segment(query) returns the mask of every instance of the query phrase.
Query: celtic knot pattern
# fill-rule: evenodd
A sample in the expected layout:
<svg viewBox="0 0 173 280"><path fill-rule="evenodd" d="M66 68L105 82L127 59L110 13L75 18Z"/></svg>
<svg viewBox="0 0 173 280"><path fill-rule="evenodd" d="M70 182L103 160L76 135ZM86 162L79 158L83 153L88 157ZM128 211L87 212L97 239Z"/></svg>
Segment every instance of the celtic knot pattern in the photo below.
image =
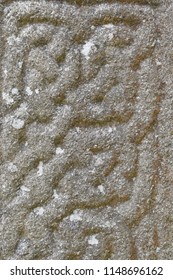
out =
<svg viewBox="0 0 173 280"><path fill-rule="evenodd" d="M1 258L16 259L130 259L138 257L131 229L136 227L152 207L156 189L158 172L157 139L153 132L157 117L160 99L158 86L157 68L154 57L154 50L156 42L156 34L152 8L146 5L148 1L135 1L136 4L130 4L131 1L116 1L116 4L108 3L77 6L71 1L61 4L42 2L19 1L6 6L4 10L3 27L5 36L5 48L2 67L3 75L2 106L3 117L2 122L2 145L3 163L1 167L1 191L3 215L1 226L2 243Z"/></svg>

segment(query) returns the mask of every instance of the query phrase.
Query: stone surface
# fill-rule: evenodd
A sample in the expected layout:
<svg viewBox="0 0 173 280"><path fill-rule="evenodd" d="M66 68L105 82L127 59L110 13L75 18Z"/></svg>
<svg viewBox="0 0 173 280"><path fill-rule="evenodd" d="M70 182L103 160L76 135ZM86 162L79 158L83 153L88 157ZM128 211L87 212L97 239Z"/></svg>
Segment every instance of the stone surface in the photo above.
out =
<svg viewBox="0 0 173 280"><path fill-rule="evenodd" d="M0 259L173 259L173 130L172 126L173 86L173 21L173 1L141 0L97 1L43 1L1 1L1 54L1 101L0 192Z"/></svg>

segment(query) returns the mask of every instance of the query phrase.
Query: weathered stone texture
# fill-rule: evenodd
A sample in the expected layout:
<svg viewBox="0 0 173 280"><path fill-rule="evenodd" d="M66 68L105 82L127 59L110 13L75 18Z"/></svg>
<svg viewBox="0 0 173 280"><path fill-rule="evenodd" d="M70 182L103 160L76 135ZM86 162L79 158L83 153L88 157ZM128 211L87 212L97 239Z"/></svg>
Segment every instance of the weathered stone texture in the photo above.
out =
<svg viewBox="0 0 173 280"><path fill-rule="evenodd" d="M0 235L0 259L173 259L173 193L172 189L173 171L172 125L173 79L173 43L171 39L173 35L173 6L171 1L140 0L98 1L74 1L1 1L1 86L2 92L1 101L1 130L0 201L1 212Z"/></svg>

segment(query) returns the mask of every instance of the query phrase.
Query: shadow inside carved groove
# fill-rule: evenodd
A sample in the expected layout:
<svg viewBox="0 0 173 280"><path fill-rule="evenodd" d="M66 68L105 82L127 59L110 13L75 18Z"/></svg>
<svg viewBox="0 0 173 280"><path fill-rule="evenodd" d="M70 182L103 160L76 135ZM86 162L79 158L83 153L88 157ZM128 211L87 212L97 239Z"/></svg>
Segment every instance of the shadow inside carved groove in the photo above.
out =
<svg viewBox="0 0 173 280"><path fill-rule="evenodd" d="M153 47L149 47L147 51L146 52L137 54L133 60L131 64L131 66L132 70L136 71L141 68L140 67L140 66L143 61L148 58L151 57L152 54L154 49L154 45Z"/></svg>
<svg viewBox="0 0 173 280"><path fill-rule="evenodd" d="M72 254L67 254L64 258L64 260L81 260L81 254L76 254L78 253L74 254L76 253L70 253Z"/></svg>
<svg viewBox="0 0 173 280"><path fill-rule="evenodd" d="M59 136L59 135L55 137L54 140L54 145L57 146L62 145L64 140L64 137L63 136Z"/></svg>
<svg viewBox="0 0 173 280"><path fill-rule="evenodd" d="M22 17L21 16L17 23L18 28L20 28L26 25L30 24L34 24L39 23L37 24L43 23L43 24L45 23L51 25L57 26L63 23L62 22L60 19L61 18L50 18L42 16L38 16L38 18L35 13L27 15L26 15Z"/></svg>
<svg viewBox="0 0 173 280"><path fill-rule="evenodd" d="M102 185L103 181L101 178L96 178L95 181L94 179L92 183L93 187L97 188L98 186Z"/></svg>
<svg viewBox="0 0 173 280"><path fill-rule="evenodd" d="M49 41L50 40L44 37L40 37L37 41L36 39L34 43L33 44L33 45L35 48L42 47L46 46L48 43Z"/></svg>
<svg viewBox="0 0 173 280"><path fill-rule="evenodd" d="M137 168L132 169L131 171L127 172L124 173L124 178L125 178L129 181L133 181L133 179L137 177Z"/></svg>
<svg viewBox="0 0 173 280"><path fill-rule="evenodd" d="M109 164L105 169L103 173L106 178L114 169L120 162L119 158L119 154L115 152L114 151L110 160Z"/></svg>
<svg viewBox="0 0 173 280"><path fill-rule="evenodd" d="M95 145L89 149L94 155L96 155L104 151L105 151L105 147L104 149L103 147L98 145Z"/></svg>
<svg viewBox="0 0 173 280"><path fill-rule="evenodd" d="M64 51L63 53L55 58L55 60L59 67L63 62L65 62L66 55Z"/></svg>
<svg viewBox="0 0 173 280"><path fill-rule="evenodd" d="M91 23L96 26L110 24L116 24L114 25L123 24L132 27L137 27L141 22L140 18L135 16L136 15L131 15L127 16L127 14L122 15L118 17L113 15L112 15L111 11L108 12L104 14L104 15L100 17L94 18L91 21Z"/></svg>
<svg viewBox="0 0 173 280"><path fill-rule="evenodd" d="M94 96L92 101L95 103L102 103L102 102L104 99L105 95L96 95L95 98Z"/></svg>
<svg viewBox="0 0 173 280"><path fill-rule="evenodd" d="M84 127L86 128L92 126L98 127L111 126L113 124L122 124L126 122L132 117L133 113L134 112L127 112L127 114L123 116L124 115L115 114L117 113L110 115L106 116L102 119L86 119L88 118L82 119L74 119L71 125L72 128L77 127Z"/></svg>
<svg viewBox="0 0 173 280"><path fill-rule="evenodd" d="M87 5L93 5L105 3L110 4L114 4L116 2L124 4L130 4L147 5L151 5L155 6L159 5L160 1L161 0L66 0L65 2L69 3L70 4L75 4L80 6ZM64 1L65 0L60 0L60 3L63 3Z"/></svg>
<svg viewBox="0 0 173 280"><path fill-rule="evenodd" d="M63 93L58 96L53 97L53 101L55 105L60 105L58 106L62 105L61 106L66 104L66 97L64 93Z"/></svg>

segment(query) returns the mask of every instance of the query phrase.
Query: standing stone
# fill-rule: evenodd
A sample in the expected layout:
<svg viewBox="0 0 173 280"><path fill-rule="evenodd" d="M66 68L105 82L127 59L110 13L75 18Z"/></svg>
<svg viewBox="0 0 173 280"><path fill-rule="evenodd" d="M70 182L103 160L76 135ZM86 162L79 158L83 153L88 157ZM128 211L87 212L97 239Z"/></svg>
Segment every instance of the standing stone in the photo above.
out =
<svg viewBox="0 0 173 280"><path fill-rule="evenodd" d="M1 1L1 51L0 55L1 63L1 108L0 185L0 259L173 259L173 217L172 204L173 198L172 183L173 171L172 124L173 44L170 39L173 34L173 26L172 22L173 8L171 1L148 0L122 0L112 1L93 0L41 1Z"/></svg>

